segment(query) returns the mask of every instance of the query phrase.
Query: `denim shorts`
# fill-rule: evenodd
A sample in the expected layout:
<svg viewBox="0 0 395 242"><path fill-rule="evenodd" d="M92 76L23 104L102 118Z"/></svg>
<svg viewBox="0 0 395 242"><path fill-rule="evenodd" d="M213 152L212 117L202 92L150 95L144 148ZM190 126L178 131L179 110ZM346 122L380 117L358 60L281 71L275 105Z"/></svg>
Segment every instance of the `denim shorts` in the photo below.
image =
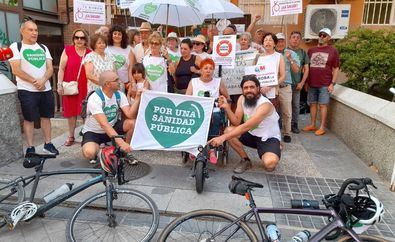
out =
<svg viewBox="0 0 395 242"><path fill-rule="evenodd" d="M330 99L330 94L328 91L328 87L321 87L317 88L313 87L310 87L308 91L308 93L307 100L308 104L316 103L321 104L328 104Z"/></svg>

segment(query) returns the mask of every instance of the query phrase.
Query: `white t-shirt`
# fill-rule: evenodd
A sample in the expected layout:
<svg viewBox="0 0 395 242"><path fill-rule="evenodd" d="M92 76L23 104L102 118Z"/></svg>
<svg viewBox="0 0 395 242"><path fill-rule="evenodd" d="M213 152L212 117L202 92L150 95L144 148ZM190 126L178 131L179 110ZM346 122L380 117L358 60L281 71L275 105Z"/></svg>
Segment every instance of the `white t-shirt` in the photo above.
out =
<svg viewBox="0 0 395 242"><path fill-rule="evenodd" d="M195 52L192 52L192 54L193 54L200 57L202 61L203 60L207 58L211 58L211 55L206 52L199 53L199 54Z"/></svg>
<svg viewBox="0 0 395 242"><path fill-rule="evenodd" d="M181 57L180 49L178 47L176 52L171 50L170 48L167 48L168 53L170 58L173 63L176 63Z"/></svg>
<svg viewBox="0 0 395 242"><path fill-rule="evenodd" d="M45 52L40 45L36 43L33 45L24 44L23 42L19 53L17 43L13 42L10 47L13 53L13 57L8 61L20 60L20 66L22 71L23 71L35 79L39 79L43 77L47 69L46 66L46 59L52 60L51 54L46 46L44 44ZM41 90L38 90L33 84L22 79L17 76L16 75L17 87L18 90L25 90L33 92L41 92ZM51 90L51 86L49 80L45 81L45 89L42 91L47 91Z"/></svg>
<svg viewBox="0 0 395 242"><path fill-rule="evenodd" d="M123 83L127 83L129 82L128 75L129 59L129 55L131 50L131 46L127 46L127 48L123 49L120 47L112 46L108 46L106 49L106 53L111 54L114 56L115 60L115 67L116 69L121 82Z"/></svg>
<svg viewBox="0 0 395 242"><path fill-rule="evenodd" d="M96 92L92 93L88 100L87 109L88 114L83 129L83 133L90 131L96 133L105 133L105 132L97 121L93 115L98 114L102 114L104 113L107 119L111 126L114 126L117 120L117 114L118 108L115 94L113 94L111 98L107 97L105 93L103 92L104 97L105 101L105 105L102 109L102 100ZM119 91L121 99L120 100L120 108L124 107L129 105L127 98L124 93Z"/></svg>
<svg viewBox="0 0 395 242"><path fill-rule="evenodd" d="M167 66L165 58L161 56L159 57L152 56L150 55L146 55L143 60L143 64L145 68L146 76L146 80L148 80L150 85L150 89L154 91L162 92L166 92L167 94Z"/></svg>

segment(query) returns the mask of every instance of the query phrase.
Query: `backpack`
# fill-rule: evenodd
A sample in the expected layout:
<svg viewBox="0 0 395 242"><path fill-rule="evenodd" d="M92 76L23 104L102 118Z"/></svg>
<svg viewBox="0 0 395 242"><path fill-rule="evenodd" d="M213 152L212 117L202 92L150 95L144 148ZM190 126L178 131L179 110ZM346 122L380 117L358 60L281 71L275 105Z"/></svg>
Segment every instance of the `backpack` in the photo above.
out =
<svg viewBox="0 0 395 242"><path fill-rule="evenodd" d="M94 93L96 93L100 98L102 102L102 109L104 109L105 105L105 98L103 93L101 89L99 88L88 93L88 94L81 104L81 111L80 115L82 119L86 119L87 115L88 117L87 108L88 100L90 96ZM118 118L122 117L119 115L120 111L120 106L121 96L119 92L117 90L114 94L116 98L116 102L118 106L118 115L117 113Z"/></svg>
<svg viewBox="0 0 395 242"><path fill-rule="evenodd" d="M20 51L22 46L22 42L17 42L17 48L20 53ZM44 45L39 43L37 43L44 51L45 54L46 50L46 49Z"/></svg>

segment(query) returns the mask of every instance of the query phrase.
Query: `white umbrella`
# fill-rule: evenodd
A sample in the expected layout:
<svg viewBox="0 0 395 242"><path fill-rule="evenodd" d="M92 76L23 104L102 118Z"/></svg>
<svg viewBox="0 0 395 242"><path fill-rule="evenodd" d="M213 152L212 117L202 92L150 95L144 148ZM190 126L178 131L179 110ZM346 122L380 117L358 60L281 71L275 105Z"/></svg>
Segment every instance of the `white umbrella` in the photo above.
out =
<svg viewBox="0 0 395 242"><path fill-rule="evenodd" d="M140 18L154 24L163 24L180 27L185 26L202 24L205 18L204 14L200 13L200 11L193 6L194 1L178 0L137 0L131 4L129 8L132 16Z"/></svg>
<svg viewBox="0 0 395 242"><path fill-rule="evenodd" d="M206 15L206 18L227 19L235 18L239 18L244 16L244 12L238 7L232 3L228 1L222 0L199 0L196 5L196 8L200 10L200 12Z"/></svg>

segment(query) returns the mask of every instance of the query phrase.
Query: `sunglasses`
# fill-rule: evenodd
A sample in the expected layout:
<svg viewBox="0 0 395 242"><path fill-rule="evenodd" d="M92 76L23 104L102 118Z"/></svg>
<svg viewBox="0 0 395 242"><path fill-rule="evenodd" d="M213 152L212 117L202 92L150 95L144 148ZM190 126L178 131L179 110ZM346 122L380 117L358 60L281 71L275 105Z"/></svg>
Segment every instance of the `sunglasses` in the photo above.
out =
<svg viewBox="0 0 395 242"><path fill-rule="evenodd" d="M162 43L157 42L152 42L149 44L158 46Z"/></svg>
<svg viewBox="0 0 395 242"><path fill-rule="evenodd" d="M194 45L204 45L204 44L199 42L195 42Z"/></svg>
<svg viewBox="0 0 395 242"><path fill-rule="evenodd" d="M326 38L328 35L324 33L319 33L319 37L321 37Z"/></svg>
<svg viewBox="0 0 395 242"><path fill-rule="evenodd" d="M112 81L109 82L119 82L119 78L117 78Z"/></svg>
<svg viewBox="0 0 395 242"><path fill-rule="evenodd" d="M73 38L77 40L86 40L86 37L84 36L74 36Z"/></svg>

